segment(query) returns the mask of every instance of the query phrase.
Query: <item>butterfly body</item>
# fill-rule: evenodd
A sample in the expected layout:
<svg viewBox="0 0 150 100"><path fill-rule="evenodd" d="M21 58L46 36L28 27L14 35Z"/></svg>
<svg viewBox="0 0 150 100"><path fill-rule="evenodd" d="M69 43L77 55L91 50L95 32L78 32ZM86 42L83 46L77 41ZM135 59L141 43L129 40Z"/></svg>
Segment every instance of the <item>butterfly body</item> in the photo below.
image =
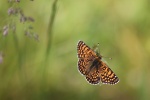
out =
<svg viewBox="0 0 150 100"><path fill-rule="evenodd" d="M115 74L108 66L108 65L101 60L102 58L103 57L99 54L95 52L82 41L79 41L77 47L77 52L79 60L78 61L78 68L81 73L82 74L86 77L87 81L92 84L96 84L100 83L100 81L104 84L113 84L111 85L118 83L119 81L119 79Z"/></svg>

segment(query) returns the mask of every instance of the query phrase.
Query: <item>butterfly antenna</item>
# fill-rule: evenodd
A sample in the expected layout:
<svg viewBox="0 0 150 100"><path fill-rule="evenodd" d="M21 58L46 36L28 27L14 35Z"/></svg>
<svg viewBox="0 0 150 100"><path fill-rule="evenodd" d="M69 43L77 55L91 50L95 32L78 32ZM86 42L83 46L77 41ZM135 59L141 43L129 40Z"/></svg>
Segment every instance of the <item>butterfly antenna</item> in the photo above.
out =
<svg viewBox="0 0 150 100"><path fill-rule="evenodd" d="M100 47L99 42L97 45L98 49L98 53L100 54Z"/></svg>
<svg viewBox="0 0 150 100"><path fill-rule="evenodd" d="M103 56L101 57L107 58L111 60L113 59L111 57L107 57Z"/></svg>

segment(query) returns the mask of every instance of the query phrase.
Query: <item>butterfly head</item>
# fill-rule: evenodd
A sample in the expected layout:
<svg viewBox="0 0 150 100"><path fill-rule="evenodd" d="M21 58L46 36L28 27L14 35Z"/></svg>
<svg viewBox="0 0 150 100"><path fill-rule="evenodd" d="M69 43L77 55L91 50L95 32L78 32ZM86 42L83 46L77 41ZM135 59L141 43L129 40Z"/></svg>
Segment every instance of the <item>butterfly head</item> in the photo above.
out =
<svg viewBox="0 0 150 100"><path fill-rule="evenodd" d="M95 44L92 49L101 60L102 56L100 54L99 44L99 42L96 46Z"/></svg>

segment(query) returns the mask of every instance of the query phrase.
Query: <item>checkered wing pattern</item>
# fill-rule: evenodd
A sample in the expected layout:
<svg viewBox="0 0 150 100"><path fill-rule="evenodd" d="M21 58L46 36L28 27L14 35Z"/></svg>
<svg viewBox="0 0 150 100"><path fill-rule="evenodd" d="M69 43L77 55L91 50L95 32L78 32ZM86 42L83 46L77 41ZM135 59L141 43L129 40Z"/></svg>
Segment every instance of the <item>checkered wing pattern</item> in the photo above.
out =
<svg viewBox="0 0 150 100"><path fill-rule="evenodd" d="M96 84L100 83L100 81L104 84L111 84L111 85L115 84L119 82L119 79L115 74L105 63L101 61L101 57L103 56L98 56L95 52L82 41L79 41L77 47L77 52L79 60L78 61L78 68L81 73L82 74L86 77L87 81L92 84Z"/></svg>

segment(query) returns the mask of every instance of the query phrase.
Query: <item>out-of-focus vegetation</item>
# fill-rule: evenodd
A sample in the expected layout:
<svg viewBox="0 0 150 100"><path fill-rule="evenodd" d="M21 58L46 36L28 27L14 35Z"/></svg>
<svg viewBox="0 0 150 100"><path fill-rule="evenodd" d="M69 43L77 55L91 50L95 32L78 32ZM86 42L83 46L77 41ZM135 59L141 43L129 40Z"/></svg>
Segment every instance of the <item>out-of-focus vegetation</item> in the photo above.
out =
<svg viewBox="0 0 150 100"><path fill-rule="evenodd" d="M0 73L0 100L146 100L150 99L150 86L149 88L150 80L150 27L150 2L147 0L122 0L124 1L116 0L74 0L36 0L32 1L28 0L20 0L20 2L15 2L15 0L0 0ZM76 48L78 40L82 40L91 47L95 44L100 43L100 51L103 56L114 58L112 60L104 58L110 67L117 75L120 79L119 83L115 85L90 85L81 74L80 75L77 69L77 52ZM21 10L20 14L16 14L10 15L11 9L9 8L16 8ZM26 16L28 16L28 21L24 21Z"/></svg>

